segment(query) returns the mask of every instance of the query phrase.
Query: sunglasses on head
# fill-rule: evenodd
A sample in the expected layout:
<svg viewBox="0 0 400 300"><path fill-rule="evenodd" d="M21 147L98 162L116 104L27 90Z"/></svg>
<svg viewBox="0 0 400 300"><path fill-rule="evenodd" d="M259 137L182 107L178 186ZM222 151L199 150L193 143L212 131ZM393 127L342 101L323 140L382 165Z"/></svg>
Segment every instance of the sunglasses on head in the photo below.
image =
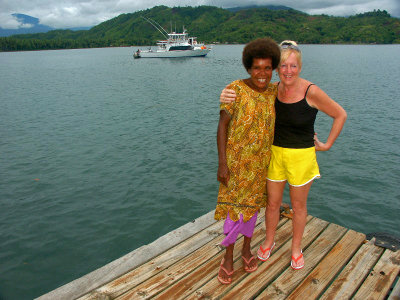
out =
<svg viewBox="0 0 400 300"><path fill-rule="evenodd" d="M301 52L299 48L291 43L285 42L279 47L282 49L291 49L295 50L299 52Z"/></svg>

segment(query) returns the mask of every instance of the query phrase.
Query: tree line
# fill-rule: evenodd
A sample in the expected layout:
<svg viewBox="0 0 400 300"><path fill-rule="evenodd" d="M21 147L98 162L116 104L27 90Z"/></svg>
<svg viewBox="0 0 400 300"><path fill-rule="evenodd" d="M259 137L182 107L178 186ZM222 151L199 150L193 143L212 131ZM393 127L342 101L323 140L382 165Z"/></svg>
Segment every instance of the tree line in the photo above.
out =
<svg viewBox="0 0 400 300"><path fill-rule="evenodd" d="M279 42L285 39L291 39L303 44L400 44L400 19L392 17L384 10L377 10L348 17L337 17L325 15L310 15L290 8L286 9L252 8L234 11L210 6L186 7L175 7L157 6L149 9L132 13L122 14L110 20L104 22L88 30L75 31L67 30L55 30L45 33L15 35L8 37L0 38L0 51L15 51L61 49L154 45L157 40L165 38L141 16L154 20L168 31L181 32L184 25L190 35L196 35L199 41L207 43L235 43L244 44L256 38L263 37L269 37Z"/></svg>

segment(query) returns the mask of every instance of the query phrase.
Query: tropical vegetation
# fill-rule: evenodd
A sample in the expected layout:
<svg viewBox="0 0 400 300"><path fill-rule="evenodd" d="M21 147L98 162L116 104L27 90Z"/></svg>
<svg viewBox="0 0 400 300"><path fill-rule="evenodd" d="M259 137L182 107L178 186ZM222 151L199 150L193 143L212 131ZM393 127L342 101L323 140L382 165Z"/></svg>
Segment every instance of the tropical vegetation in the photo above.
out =
<svg viewBox="0 0 400 300"><path fill-rule="evenodd" d="M208 43L246 43L253 39L261 37L270 37L277 41L288 39L295 40L300 43L315 44L400 44L400 19L392 17L383 9L347 17L337 17L325 15L311 15L289 8L272 9L265 7L247 8L231 10L210 6L186 7L175 7L157 6L150 9L120 15L110 20L104 22L88 30L73 31L69 30L54 30L46 33L28 34L23 34L0 38L0 51L40 50L49 49L61 49L147 45L154 45L157 40L164 38L145 18L155 21L168 31L181 31L184 26L191 35L197 36L198 40Z"/></svg>

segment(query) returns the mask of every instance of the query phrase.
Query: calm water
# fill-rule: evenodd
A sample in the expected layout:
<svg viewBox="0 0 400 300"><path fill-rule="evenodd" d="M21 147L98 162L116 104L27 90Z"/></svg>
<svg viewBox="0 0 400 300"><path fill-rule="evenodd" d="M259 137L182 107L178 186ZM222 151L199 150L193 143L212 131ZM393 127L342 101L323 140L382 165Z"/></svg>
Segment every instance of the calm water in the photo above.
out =
<svg viewBox="0 0 400 300"><path fill-rule="evenodd" d="M216 134L219 107L218 96L224 86L235 79L247 77L241 63L242 45L230 46L215 46L207 58L132 60L133 48L122 48L0 53L0 299L32 299L82 276L103 265L214 209L218 188L216 178L217 163ZM363 233L380 231L400 236L399 148L400 92L400 45L347 46L303 45L304 60L303 76L316 83L347 110L349 117L342 134L331 151L317 154L323 177L314 184L309 197L309 213ZM316 128L319 138L326 139L331 120L319 113Z"/></svg>

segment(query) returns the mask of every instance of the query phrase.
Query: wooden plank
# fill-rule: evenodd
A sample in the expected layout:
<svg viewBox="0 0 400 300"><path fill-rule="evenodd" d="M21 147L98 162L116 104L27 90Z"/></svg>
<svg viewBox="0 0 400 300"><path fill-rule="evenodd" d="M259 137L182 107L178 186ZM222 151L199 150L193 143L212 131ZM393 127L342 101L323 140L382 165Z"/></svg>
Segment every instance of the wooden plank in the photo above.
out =
<svg viewBox="0 0 400 300"><path fill-rule="evenodd" d="M190 295L189 295L188 299L211 299L216 298L220 295L224 294L236 284L248 275L243 269L241 263L238 262L235 266L235 272L232 278L232 284L228 286L220 284L216 278L218 271L218 269L213 272L211 279L205 284L201 286L197 289ZM272 252L272 256L276 252L279 247L284 244L290 239L292 231L292 222L291 220L278 227L275 238L277 245ZM256 246L254 248L253 252L256 252L260 244L264 241L265 237L265 230L263 230L261 237L255 239ZM262 262L258 261L259 269ZM313 219L310 216L309 220ZM255 272L258 273L260 269ZM287 218L284 219L288 220Z"/></svg>
<svg viewBox="0 0 400 300"><path fill-rule="evenodd" d="M399 279L393 289L388 298L388 300L400 300L400 279Z"/></svg>
<svg viewBox="0 0 400 300"><path fill-rule="evenodd" d="M256 272L248 274L244 271L241 256L243 237L239 238L235 246L234 257L234 272L232 285L221 285L216 278L224 250L220 243L224 237L221 229L224 222L212 222L209 212L204 219L208 223L202 222L194 231L188 224L135 251L102 269L103 274L115 265L123 265L124 260L129 260L129 267L124 266L125 274L83 296L79 300L106 299L146 299L150 298L165 299L255 299L322 299L379 299L400 300L400 251L394 252L376 246L371 243L364 244L365 235L342 227L311 216L307 218L307 223L302 243L306 264L303 269L294 271L290 267L291 240L292 222L290 213L279 221L276 237L276 246L268 262L258 262L259 268ZM258 217L252 241L252 250L254 254L265 237L264 209ZM130 262L134 253L142 254L139 262ZM66 288L62 287L60 297L55 297L63 300ZM89 287L95 283L85 279ZM73 293L81 295L86 292L76 291ZM42 299L50 299L50 292Z"/></svg>
<svg viewBox="0 0 400 300"><path fill-rule="evenodd" d="M160 237L151 243L140 247L121 257L89 273L39 297L38 300L51 300L55 299L62 300L76 299L97 288L113 280L159 255L202 230L215 223L214 217L214 211L211 211L206 214Z"/></svg>
<svg viewBox="0 0 400 300"><path fill-rule="evenodd" d="M213 262L207 262L201 267L182 280L159 295L157 295L157 299L181 299L191 294L206 283L210 281L218 282L218 285L221 286L216 277L219 267L220 262L224 253L224 248L219 255L213 258ZM243 239L241 238L235 243L234 258L234 267L235 271L234 276L243 271L242 264L240 256L243 243ZM265 237L265 228L263 223L254 231L252 242L253 246L260 243ZM285 218L280 221L280 225L285 224L289 220Z"/></svg>
<svg viewBox="0 0 400 300"><path fill-rule="evenodd" d="M106 297L106 296L114 298L119 295L143 282L166 269L170 266L197 249L201 247L208 242L213 240L222 234L220 229L223 223L222 221L220 222L216 222L191 237L184 242L177 245L169 250L125 274L106 284L83 296L78 300L86 300L97 299L101 296Z"/></svg>
<svg viewBox="0 0 400 300"><path fill-rule="evenodd" d="M376 246L372 243L367 243L361 246L361 247L335 280L319 299L323 300L344 299L350 299L352 296L358 289L382 254L384 249Z"/></svg>
<svg viewBox="0 0 400 300"><path fill-rule="evenodd" d="M221 298L224 299L230 299L234 298L239 299L247 299L252 298L258 295L260 291L264 289L271 282L284 270L289 267L291 252L291 238L283 245L265 262L260 265L258 271L250 274L243 280L238 283ZM307 248L318 235L322 231L327 227L328 222L322 220L317 218L314 218L306 225L302 243L303 248Z"/></svg>
<svg viewBox="0 0 400 300"><path fill-rule="evenodd" d="M295 270L288 268L271 284L261 293L257 299L285 299L296 287L310 272L331 249L344 234L346 233L347 229L335 224L329 224L325 231L304 251L305 267L300 270Z"/></svg>
<svg viewBox="0 0 400 300"><path fill-rule="evenodd" d="M146 299L154 296L162 292L170 286L179 282L183 277L204 265L204 262L210 262L208 268L212 268L217 261L214 257L221 252L223 248L220 245L224 237L222 234L215 239L209 242L203 247L191 253L179 261L175 264L170 266L155 276L131 289L116 299ZM258 227L262 227L264 223L264 218L263 214L260 214L258 220ZM238 243L242 243L242 237ZM221 227L219 232L222 233Z"/></svg>
<svg viewBox="0 0 400 300"><path fill-rule="evenodd" d="M358 291L354 297L354 299L358 299L362 300L369 299L385 299L386 296L399 273L400 269L400 250L394 252L386 249L383 254Z"/></svg>
<svg viewBox="0 0 400 300"><path fill-rule="evenodd" d="M350 229L337 244L332 249L327 255L298 287L289 295L287 299L315 299L321 294L336 275L351 258L365 240L365 235L361 233L358 233Z"/></svg>
<svg viewBox="0 0 400 300"><path fill-rule="evenodd" d="M204 261L208 261L222 251L215 245L220 243L224 237L220 237L216 244L214 240L213 241L192 254L188 256L167 269L163 271L132 289L127 293L122 295L119 299L147 299L158 294L190 273L196 269L203 265Z"/></svg>

